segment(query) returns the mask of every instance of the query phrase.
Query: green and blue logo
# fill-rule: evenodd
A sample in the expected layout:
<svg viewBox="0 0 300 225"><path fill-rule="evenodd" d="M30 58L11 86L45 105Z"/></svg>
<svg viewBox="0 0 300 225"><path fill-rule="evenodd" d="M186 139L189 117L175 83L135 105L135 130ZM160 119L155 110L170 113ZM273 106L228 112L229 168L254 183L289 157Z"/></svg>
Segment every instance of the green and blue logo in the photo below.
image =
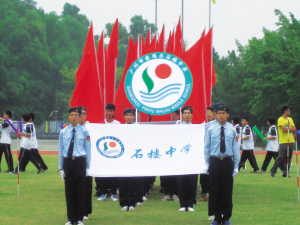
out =
<svg viewBox="0 0 300 225"><path fill-rule="evenodd" d="M122 142L117 138L112 136L106 136L99 138L96 142L96 147L98 152L103 156L107 158L113 158L111 159L118 158L123 155L124 151L124 146Z"/></svg>
<svg viewBox="0 0 300 225"><path fill-rule="evenodd" d="M141 57L132 64L127 73L125 79L125 92L130 102L139 110L145 113L153 115L161 115L170 113L181 107L188 99L192 90L192 75L187 65L181 59L174 55L167 53L155 52L157 53L151 53Z"/></svg>

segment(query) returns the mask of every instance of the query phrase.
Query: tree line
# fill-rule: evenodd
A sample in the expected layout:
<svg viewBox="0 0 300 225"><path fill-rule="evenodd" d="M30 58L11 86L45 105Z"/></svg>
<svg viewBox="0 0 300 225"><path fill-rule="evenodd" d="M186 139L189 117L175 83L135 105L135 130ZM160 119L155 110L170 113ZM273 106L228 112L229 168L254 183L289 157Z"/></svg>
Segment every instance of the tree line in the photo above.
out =
<svg viewBox="0 0 300 225"><path fill-rule="evenodd" d="M37 122L48 120L51 112L59 111L55 117L62 117L63 113L67 111L73 90L75 86L74 76L80 62L90 22L86 16L79 13L80 9L75 5L65 3L62 14L58 16L55 12L45 13L43 9L36 7L36 3L32 0L0 0L0 111L13 110L17 120L23 112L34 112L37 116ZM300 115L296 113L299 107L300 53L300 22L291 14L287 17L278 10L274 10L278 18L277 24L278 29L274 31L263 29L264 35L261 39L253 37L244 47L237 41L238 51L229 51L227 56L221 57L214 50L214 61L217 79L217 83L213 89L213 102L223 102L231 108L231 115L250 116L253 125L266 126L266 118L272 116L276 118L281 115L280 109L284 105L289 105L292 110L292 116L297 125ZM132 17L129 31L119 20L119 55L117 63L117 84L124 69L127 51L128 38L132 35L135 40L140 33L145 37L149 28L154 34L156 30L155 25L137 15ZM105 36L109 37L114 23L107 23L105 27ZM99 35L95 36L96 46L99 39Z"/></svg>

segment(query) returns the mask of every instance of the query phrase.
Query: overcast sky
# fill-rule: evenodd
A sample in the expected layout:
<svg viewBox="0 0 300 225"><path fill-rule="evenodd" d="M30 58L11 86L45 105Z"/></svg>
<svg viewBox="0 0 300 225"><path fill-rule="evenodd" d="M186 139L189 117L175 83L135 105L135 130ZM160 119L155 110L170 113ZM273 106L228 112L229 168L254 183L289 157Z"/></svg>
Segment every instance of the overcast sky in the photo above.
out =
<svg viewBox="0 0 300 225"><path fill-rule="evenodd" d="M300 0L216 0L216 4L211 3L211 23L214 27L213 40L213 45L220 56L226 56L229 50L236 50L236 39L243 45L247 45L249 39L253 37L261 38L263 35L262 31L263 27L269 30L276 30L277 26L275 24L278 20L274 12L275 8L281 10L285 15L289 17L289 12L293 13L298 20L300 20ZM53 11L60 15L63 10L63 6L67 2L80 8L80 14L85 14L94 24L94 34L100 34L105 27L105 23L113 23L118 18L121 23L126 26L129 31L130 19L135 15L141 15L151 23L155 23L155 0L59 0L36 0L37 6L43 8L46 13ZM190 48L198 39L204 28L208 31L209 23L209 0L184 0L183 26L184 38ZM157 0L157 7L158 9L157 18L158 27L159 33L164 23L166 30L166 37L177 23L182 10L182 0Z"/></svg>

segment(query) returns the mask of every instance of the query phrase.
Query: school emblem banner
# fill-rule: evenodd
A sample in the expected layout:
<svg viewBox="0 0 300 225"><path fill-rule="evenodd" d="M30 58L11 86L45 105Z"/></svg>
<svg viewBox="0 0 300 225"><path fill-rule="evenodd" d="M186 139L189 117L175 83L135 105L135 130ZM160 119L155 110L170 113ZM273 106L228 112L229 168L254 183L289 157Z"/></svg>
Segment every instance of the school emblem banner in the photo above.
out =
<svg viewBox="0 0 300 225"><path fill-rule="evenodd" d="M205 128L204 124L186 125L182 124L174 125L152 125L130 124L91 124L85 124L90 133L91 149L91 160L90 167L88 174L95 177L116 177L139 176L155 176L170 175L199 174L205 172L204 149L204 142Z"/></svg>

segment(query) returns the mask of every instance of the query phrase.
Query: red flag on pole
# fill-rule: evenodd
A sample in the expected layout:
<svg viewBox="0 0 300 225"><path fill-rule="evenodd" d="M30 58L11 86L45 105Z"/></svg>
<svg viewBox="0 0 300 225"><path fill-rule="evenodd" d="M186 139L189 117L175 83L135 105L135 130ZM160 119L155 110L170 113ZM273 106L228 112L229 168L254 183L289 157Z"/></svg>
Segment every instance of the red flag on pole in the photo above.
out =
<svg viewBox="0 0 300 225"><path fill-rule="evenodd" d="M172 54L174 54L174 29L172 34L171 30L169 36L169 37L166 48L166 52Z"/></svg>
<svg viewBox="0 0 300 225"><path fill-rule="evenodd" d="M115 89L116 69L116 62L118 55L118 19L117 19L114 25L110 36L110 40L107 49L107 58L105 76L105 105L110 103L114 103L115 101Z"/></svg>
<svg viewBox="0 0 300 225"><path fill-rule="evenodd" d="M70 104L71 107L74 107L82 105L88 108L87 120L90 122L95 123L103 122L103 117L99 117L99 112L103 109L101 108L102 104L101 99L102 99L99 78L99 73L97 63L95 44L94 40L93 31L93 25L91 24L86 41L86 42L81 62L79 66L75 75L76 86L75 87Z"/></svg>
<svg viewBox="0 0 300 225"><path fill-rule="evenodd" d="M209 32L207 34L204 38L203 45L204 64L205 79L206 95L206 102L207 106L211 106L211 96L212 92L211 91L213 86L212 83L213 78L212 73L213 69L212 56L212 29L214 28L210 28Z"/></svg>
<svg viewBox="0 0 300 225"><path fill-rule="evenodd" d="M102 31L98 44L97 55L97 59L99 72L99 76L101 95L101 101L102 103L100 107L101 107L101 110L99 112L99 117L105 119L105 109L104 98L103 98L105 90L104 80L105 76L105 53L104 40L104 36Z"/></svg>
<svg viewBox="0 0 300 225"><path fill-rule="evenodd" d="M158 39L158 40L155 51L158 52L165 52L165 45L164 41L165 43L164 36L164 24L163 27Z"/></svg>
<svg viewBox="0 0 300 225"><path fill-rule="evenodd" d="M182 52L183 46L182 48L183 42L182 35L181 22L179 17L179 21L176 28L175 37L175 49L174 54L180 58L182 58L182 56L183 50Z"/></svg>
<svg viewBox="0 0 300 225"><path fill-rule="evenodd" d="M205 81L203 69L203 56L202 52L203 50L202 46L203 42L203 38L202 37L187 51L186 51L183 57L184 62L187 64L192 74L193 80L193 88L191 94L189 98L185 104L190 106L194 109L193 118L193 123L198 123L196 124L203 123L206 119L206 102Z"/></svg>
<svg viewBox="0 0 300 225"><path fill-rule="evenodd" d="M122 123L126 123L123 115L123 111L127 108L134 108L127 98L125 91L124 83L125 81L125 77L128 70L132 63L137 59L137 55L138 47L137 41L135 45L133 43L133 39L134 38L130 37L128 45L127 56L123 73L117 90L115 106L116 106L115 117L118 120Z"/></svg>

